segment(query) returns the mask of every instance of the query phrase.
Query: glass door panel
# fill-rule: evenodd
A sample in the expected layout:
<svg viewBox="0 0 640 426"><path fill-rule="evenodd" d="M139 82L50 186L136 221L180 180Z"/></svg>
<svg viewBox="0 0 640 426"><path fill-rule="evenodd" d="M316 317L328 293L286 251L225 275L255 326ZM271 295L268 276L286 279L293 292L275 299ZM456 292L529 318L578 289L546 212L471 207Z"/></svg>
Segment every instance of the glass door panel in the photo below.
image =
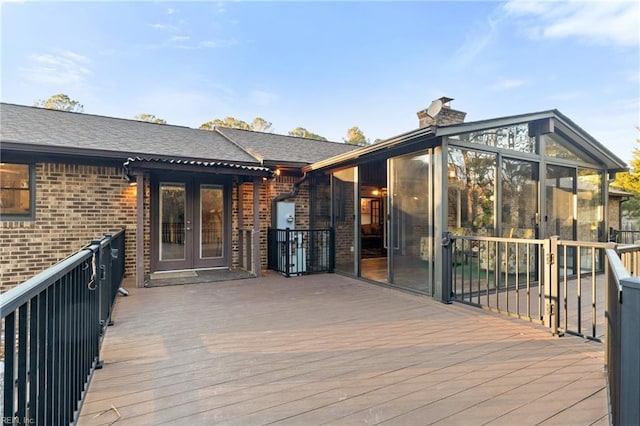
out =
<svg viewBox="0 0 640 426"><path fill-rule="evenodd" d="M224 235L224 205L223 200L224 196L223 187L218 185L200 185L200 234L199 255L200 259L215 258L223 257Z"/></svg>
<svg viewBox="0 0 640 426"><path fill-rule="evenodd" d="M578 169L577 186L577 210L579 214L577 217L577 239L580 241L586 241L593 242L602 241L603 211L602 186L602 180L601 171L593 169L581 168Z"/></svg>
<svg viewBox="0 0 640 426"><path fill-rule="evenodd" d="M433 237L430 210L430 154L424 153L416 154L391 159L391 181L390 202L392 207L390 229L393 246L389 248L391 264L389 281L392 284L430 295L433 293L432 271L433 261Z"/></svg>
<svg viewBox="0 0 640 426"><path fill-rule="evenodd" d="M186 245L186 228L185 224L186 204L186 189L184 183L160 183L159 196L159 208L160 216L159 220L160 228L160 238L159 257L160 261L173 261L186 260L187 256Z"/></svg>
<svg viewBox="0 0 640 426"><path fill-rule="evenodd" d="M595 169L583 168L579 168L577 174L576 197L577 211L576 224L578 241L596 242L604 240L604 228L602 186L602 172ZM604 254L603 250L596 250L595 254L592 249L583 249L580 250L580 268L582 272L589 272L595 266L596 271L601 271L603 267L603 259Z"/></svg>
<svg viewBox="0 0 640 426"><path fill-rule="evenodd" d="M502 213L501 220L503 237L510 238L538 238L538 164L530 162L504 158L502 162L501 180L502 190Z"/></svg>
<svg viewBox="0 0 640 426"><path fill-rule="evenodd" d="M547 165L546 188L546 198L547 202L546 215L546 233L545 238L552 236L557 235L562 239L575 240L574 225L575 212L574 199L574 169L560 166Z"/></svg>
<svg viewBox="0 0 640 426"><path fill-rule="evenodd" d="M576 233L575 230L575 219L577 206L575 203L575 169L566 167L551 165L547 165L546 184L545 182L546 194L545 238L557 235L560 239L569 240L575 240ZM563 249L558 254L558 263L562 274L564 272L566 264L567 275L574 275L576 268L575 248L569 247L566 251L566 257Z"/></svg>

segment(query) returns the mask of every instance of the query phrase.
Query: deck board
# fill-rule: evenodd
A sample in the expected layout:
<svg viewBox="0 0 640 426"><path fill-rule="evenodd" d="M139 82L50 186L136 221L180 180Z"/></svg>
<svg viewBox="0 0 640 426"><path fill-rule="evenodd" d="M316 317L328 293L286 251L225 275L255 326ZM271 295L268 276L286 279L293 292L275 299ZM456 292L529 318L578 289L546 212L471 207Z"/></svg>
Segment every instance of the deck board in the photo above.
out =
<svg viewBox="0 0 640 426"><path fill-rule="evenodd" d="M114 314L115 325L109 328L102 348L103 369L95 371L78 425L137 425L160 424L379 424L606 424L608 419L602 345L574 337L556 338L539 326L461 304L445 305L426 298L358 281L336 274L313 275L287 279L269 272L264 278L130 290L130 297L119 297Z"/></svg>

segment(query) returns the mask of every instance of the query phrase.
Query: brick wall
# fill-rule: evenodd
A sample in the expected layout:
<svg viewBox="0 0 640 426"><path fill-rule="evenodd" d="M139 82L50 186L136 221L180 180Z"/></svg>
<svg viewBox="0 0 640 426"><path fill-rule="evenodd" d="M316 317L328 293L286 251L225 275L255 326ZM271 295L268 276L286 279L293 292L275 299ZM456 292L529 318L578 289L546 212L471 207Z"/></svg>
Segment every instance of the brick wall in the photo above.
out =
<svg viewBox="0 0 640 426"><path fill-rule="evenodd" d="M123 178L124 170L119 167L106 167L66 164L37 163L36 168L36 192L35 221L10 221L0 222L0 255L2 259L0 266L0 291L4 292L49 267L85 246L93 239L100 238L106 233L116 232L123 226L127 231L126 242L125 277L135 277L136 259L136 187L131 185ZM291 176L281 176L274 180L263 181L259 186L259 203L261 264L264 269L267 264L267 230L271 225L271 200L279 194L291 192L299 177ZM243 228L253 227L253 183L245 183L241 185L234 184L232 188L232 246L231 267L239 267L239 227L240 221L238 206L241 201ZM309 228L309 187L306 181L301 186L297 197L288 201L296 201L296 228ZM144 216L144 235L145 273L150 273L150 197L149 176L145 175Z"/></svg>
<svg viewBox="0 0 640 426"><path fill-rule="evenodd" d="M622 229L620 221L621 198L617 196L611 196L610 194L608 202L608 226L618 230Z"/></svg>
<svg viewBox="0 0 640 426"><path fill-rule="evenodd" d="M50 163L36 163L36 182L35 221L0 221L0 256L2 260L0 267L0 291L4 292L65 258L89 243L92 239L101 238L103 234L116 232L123 226L126 230L126 250L130 255L135 253L135 230L136 222L135 199L135 187L131 187L123 178L124 174L122 168ZM129 255L126 260L126 275L132 275L135 269L135 258Z"/></svg>
<svg viewBox="0 0 640 426"><path fill-rule="evenodd" d="M259 187L260 248L262 269L266 269L267 263L267 230L272 224L272 200L278 195L292 192L294 184L299 180L300 176L280 176L273 180L262 181ZM238 214L238 193L242 203L242 228L247 229L253 227L253 183L245 183L240 185L234 185L232 193L232 267L237 267L239 263L239 234L238 230L240 221ZM286 200L295 202L296 228L309 228L309 189L308 182L304 181L300 186L298 194L295 198Z"/></svg>

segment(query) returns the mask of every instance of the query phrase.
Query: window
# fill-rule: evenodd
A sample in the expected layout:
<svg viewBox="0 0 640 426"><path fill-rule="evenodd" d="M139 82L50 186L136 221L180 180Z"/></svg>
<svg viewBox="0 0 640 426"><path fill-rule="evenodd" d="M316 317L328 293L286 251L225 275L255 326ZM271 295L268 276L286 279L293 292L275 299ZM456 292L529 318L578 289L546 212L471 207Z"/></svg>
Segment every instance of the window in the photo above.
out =
<svg viewBox="0 0 640 426"><path fill-rule="evenodd" d="M460 141L480 144L483 145L527 153L535 153L536 149L535 138L529 128L529 124L521 124L505 127L481 130L476 132L465 133L448 138L454 143Z"/></svg>
<svg viewBox="0 0 640 426"><path fill-rule="evenodd" d="M33 216L34 192L33 171L33 166L28 164L8 163L0 163L0 217L5 220L20 220L31 219Z"/></svg>

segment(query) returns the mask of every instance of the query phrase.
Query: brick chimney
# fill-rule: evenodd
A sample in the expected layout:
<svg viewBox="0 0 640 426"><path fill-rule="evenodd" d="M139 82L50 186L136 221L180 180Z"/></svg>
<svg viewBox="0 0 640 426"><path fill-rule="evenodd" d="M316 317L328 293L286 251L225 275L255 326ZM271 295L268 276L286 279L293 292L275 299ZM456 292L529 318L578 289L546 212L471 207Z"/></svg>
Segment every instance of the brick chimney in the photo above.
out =
<svg viewBox="0 0 640 426"><path fill-rule="evenodd" d="M437 126L442 126L463 123L466 116L466 112L455 110L451 108L450 103L454 98L442 97L435 100L434 99L429 108L416 112L419 119L419 128L422 128L434 125Z"/></svg>

